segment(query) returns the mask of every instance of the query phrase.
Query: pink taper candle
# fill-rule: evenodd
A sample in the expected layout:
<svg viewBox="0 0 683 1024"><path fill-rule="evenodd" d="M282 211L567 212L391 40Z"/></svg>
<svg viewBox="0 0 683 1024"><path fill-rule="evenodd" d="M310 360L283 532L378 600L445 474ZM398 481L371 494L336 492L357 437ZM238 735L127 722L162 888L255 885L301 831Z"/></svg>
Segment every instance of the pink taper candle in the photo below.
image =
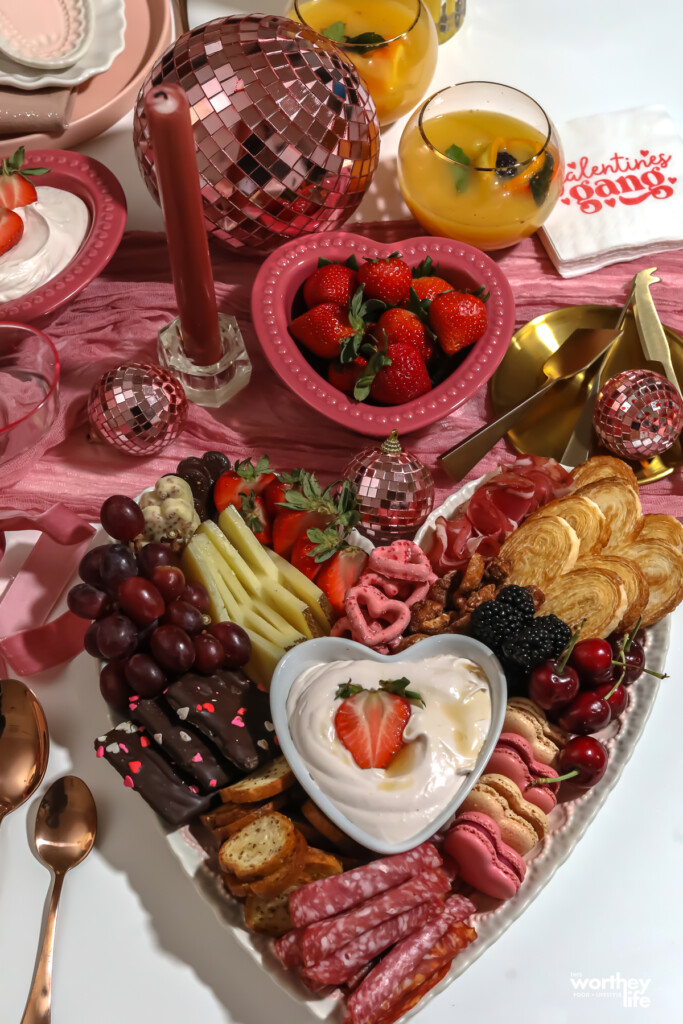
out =
<svg viewBox="0 0 683 1024"><path fill-rule="evenodd" d="M154 157L154 165L159 189L185 352L188 358L198 366L206 366L219 361L222 353L214 285L198 173L188 99L181 87L175 84L166 84L150 89L144 102Z"/></svg>

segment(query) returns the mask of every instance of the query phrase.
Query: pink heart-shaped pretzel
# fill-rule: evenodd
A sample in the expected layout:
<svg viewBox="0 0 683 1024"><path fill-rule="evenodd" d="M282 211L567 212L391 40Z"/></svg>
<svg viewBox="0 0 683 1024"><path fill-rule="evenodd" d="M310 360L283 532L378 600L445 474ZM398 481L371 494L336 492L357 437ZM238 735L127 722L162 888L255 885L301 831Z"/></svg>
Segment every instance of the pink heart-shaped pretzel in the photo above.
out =
<svg viewBox="0 0 683 1024"><path fill-rule="evenodd" d="M386 644L402 635L410 620L410 611L404 602L389 599L377 588L370 586L356 586L349 589L345 598L346 618L349 622L353 640L374 648Z"/></svg>
<svg viewBox="0 0 683 1024"><path fill-rule="evenodd" d="M374 549L370 556L368 567L369 571L375 571L395 580L406 580L414 582L435 582L436 578L428 558L419 546L412 541L406 540L399 540L386 547L379 547Z"/></svg>

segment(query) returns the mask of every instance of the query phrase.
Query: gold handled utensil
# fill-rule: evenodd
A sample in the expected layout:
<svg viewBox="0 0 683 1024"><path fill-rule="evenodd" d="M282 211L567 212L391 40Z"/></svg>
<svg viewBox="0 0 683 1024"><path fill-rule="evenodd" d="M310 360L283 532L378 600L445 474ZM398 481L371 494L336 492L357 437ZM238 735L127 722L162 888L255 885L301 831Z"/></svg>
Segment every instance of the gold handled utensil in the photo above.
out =
<svg viewBox="0 0 683 1024"><path fill-rule="evenodd" d="M662 373L680 393L680 386L673 367L669 345L650 292L650 284L661 282L661 278L654 277L657 267L639 271L634 280L634 316L643 353L648 361L660 364Z"/></svg>
<svg viewBox="0 0 683 1024"><path fill-rule="evenodd" d="M542 371L548 382L522 402L495 421L477 431L440 456L438 461L455 480L462 479L530 408L559 382L587 370L611 345L620 332L613 329L600 329L578 328L544 362Z"/></svg>
<svg viewBox="0 0 683 1024"><path fill-rule="evenodd" d="M0 824L5 816L23 804L35 791L43 779L48 762L49 748L49 737L44 713L41 706L30 689L18 680L4 678L0 683Z"/></svg>
<svg viewBox="0 0 683 1024"><path fill-rule="evenodd" d="M82 780L74 776L64 776L52 784L41 801L35 825L35 841L39 859L53 872L53 882L48 913L43 932L42 947L21 1024L51 1024L51 980L56 920L63 883L66 873L81 862L89 853L94 843L97 827L97 812L91 792Z"/></svg>

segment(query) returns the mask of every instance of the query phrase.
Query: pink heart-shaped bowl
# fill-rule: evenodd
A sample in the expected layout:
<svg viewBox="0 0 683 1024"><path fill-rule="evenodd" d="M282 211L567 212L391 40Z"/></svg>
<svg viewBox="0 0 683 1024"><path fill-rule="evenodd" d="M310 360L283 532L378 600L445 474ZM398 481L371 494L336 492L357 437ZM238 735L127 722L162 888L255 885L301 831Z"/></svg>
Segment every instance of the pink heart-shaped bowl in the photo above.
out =
<svg viewBox="0 0 683 1024"><path fill-rule="evenodd" d="M491 258L473 247L445 238L426 236L410 238L398 243L381 243L347 232L327 232L287 243L279 248L266 259L257 275L252 293L252 318L256 332L266 357L282 381L309 406L335 422L364 435L383 437L395 429L404 434L426 427L450 414L486 384L502 360L514 329L515 313L512 291L500 268ZM354 253L360 264L364 257L386 256L398 250L412 269L429 255L438 268L434 271L458 288L476 288L482 285L490 294L487 304L488 326L484 335L472 346L459 366L441 383L419 398L398 406L379 406L353 400L331 385L312 367L288 330L294 300L307 277L317 268L319 256L331 261L343 261Z"/></svg>

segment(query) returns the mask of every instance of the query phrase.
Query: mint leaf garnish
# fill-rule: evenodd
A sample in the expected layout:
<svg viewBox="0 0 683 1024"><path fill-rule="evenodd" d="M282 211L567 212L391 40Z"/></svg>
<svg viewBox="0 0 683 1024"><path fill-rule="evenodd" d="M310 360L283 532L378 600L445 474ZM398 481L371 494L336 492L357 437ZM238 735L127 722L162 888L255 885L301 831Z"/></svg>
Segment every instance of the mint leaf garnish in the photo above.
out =
<svg viewBox="0 0 683 1024"><path fill-rule="evenodd" d="M532 175L529 180L530 189L534 200L537 206L542 206L548 194L553 174L555 160L553 156L549 151L546 151L544 163L540 170Z"/></svg>
<svg viewBox="0 0 683 1024"><path fill-rule="evenodd" d="M336 42L342 42L345 38L345 23L342 21L337 21L328 26L328 27L321 30L322 35Z"/></svg>
<svg viewBox="0 0 683 1024"><path fill-rule="evenodd" d="M469 184L469 179L470 173L468 169L470 161L465 152L455 144L453 144L446 149L445 154L450 160L458 162L453 164L452 171L457 192L462 192L466 190Z"/></svg>

